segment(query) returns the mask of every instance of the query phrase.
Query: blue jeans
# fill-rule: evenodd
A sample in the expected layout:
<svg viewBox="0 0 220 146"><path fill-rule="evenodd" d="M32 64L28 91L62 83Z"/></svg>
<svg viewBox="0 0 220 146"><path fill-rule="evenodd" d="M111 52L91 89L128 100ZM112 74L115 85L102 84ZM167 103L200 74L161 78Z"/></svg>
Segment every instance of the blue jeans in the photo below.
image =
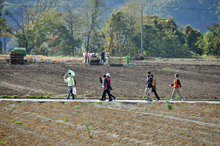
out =
<svg viewBox="0 0 220 146"><path fill-rule="evenodd" d="M67 99L69 99L70 93L72 94L72 99L74 99L74 93L73 95L72 90L73 86L69 86L68 94L66 98Z"/></svg>

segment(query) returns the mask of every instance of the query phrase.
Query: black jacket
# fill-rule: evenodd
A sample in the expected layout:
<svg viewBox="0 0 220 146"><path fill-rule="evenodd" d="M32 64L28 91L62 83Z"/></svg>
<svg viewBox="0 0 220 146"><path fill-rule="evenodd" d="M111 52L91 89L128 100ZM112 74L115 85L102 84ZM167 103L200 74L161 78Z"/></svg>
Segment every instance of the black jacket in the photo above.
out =
<svg viewBox="0 0 220 146"><path fill-rule="evenodd" d="M148 75L146 82L146 86L148 86L148 88L152 88L152 81L153 81L151 77L149 76Z"/></svg>
<svg viewBox="0 0 220 146"><path fill-rule="evenodd" d="M104 83L104 89L107 90L105 89L109 90L112 90L111 85L110 87L110 83L107 78L105 78ZM102 83L102 80L100 76L100 83ZM106 88L106 86L107 86L107 87Z"/></svg>
<svg viewBox="0 0 220 146"><path fill-rule="evenodd" d="M105 53L103 51L101 54L102 59L103 58L105 57Z"/></svg>

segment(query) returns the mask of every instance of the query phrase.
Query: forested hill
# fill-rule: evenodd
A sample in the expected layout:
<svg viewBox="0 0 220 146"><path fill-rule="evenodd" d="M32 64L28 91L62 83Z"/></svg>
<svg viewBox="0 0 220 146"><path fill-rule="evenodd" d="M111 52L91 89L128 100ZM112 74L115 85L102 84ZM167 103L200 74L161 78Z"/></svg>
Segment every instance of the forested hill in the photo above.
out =
<svg viewBox="0 0 220 146"><path fill-rule="evenodd" d="M220 1L218 0L143 0L143 2L146 6L145 7L144 13L146 14L155 15L161 17L173 17L175 22L176 22L180 25L185 25L189 24L193 27L199 30L203 33L209 30L204 26L206 25L210 25L214 22L215 22L219 23L220 17ZM13 8L14 10L17 6L18 3L19 4L27 3L25 4L29 6L35 5L33 4L38 0L5 0L6 7L4 8L8 9ZM110 8L109 12L105 13L104 18L104 19L108 19L109 15L113 9L116 9L124 4L130 0L105 0ZM84 0L79 1L73 0L68 0L80 5L84 4ZM62 3L57 3L58 6ZM16 4L16 5L10 5L12 4ZM61 1L64 2L63 0Z"/></svg>

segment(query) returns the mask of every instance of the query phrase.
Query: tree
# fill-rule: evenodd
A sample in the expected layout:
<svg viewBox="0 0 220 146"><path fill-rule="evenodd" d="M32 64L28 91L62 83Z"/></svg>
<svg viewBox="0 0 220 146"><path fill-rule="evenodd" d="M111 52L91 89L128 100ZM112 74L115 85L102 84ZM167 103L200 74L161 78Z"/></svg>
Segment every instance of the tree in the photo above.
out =
<svg viewBox="0 0 220 146"><path fill-rule="evenodd" d="M0 36L3 37L4 37L4 43L3 52L2 49L2 43L0 40L0 54L5 52L6 50L6 42L5 38L13 37L12 36L12 28L7 25L6 20L3 16L2 13L4 6L5 5L2 5L4 1L5 0L0 0Z"/></svg>
<svg viewBox="0 0 220 146"><path fill-rule="evenodd" d="M6 11L10 18L15 22L16 26L14 26L15 36L17 39L17 46L26 48L28 54L30 53L32 49L35 49L40 47L42 43L46 40L45 37L45 33L47 33L47 31L43 32L44 26L42 26L42 23L41 18L43 13L45 12L49 12L56 4L57 0L37 0L36 7L34 7L34 6L30 8L25 4L24 4L13 11Z"/></svg>
<svg viewBox="0 0 220 146"><path fill-rule="evenodd" d="M108 10L107 6L104 0L85 0L85 7L84 5L85 12L87 19L85 29L86 29L85 34L86 40L85 44L86 50L87 53L90 48L91 36L92 32L94 37L98 37L98 35L95 30L97 29L101 30L101 15L107 10Z"/></svg>
<svg viewBox="0 0 220 146"><path fill-rule="evenodd" d="M186 43L189 47L191 51L197 54L202 55L204 52L204 50L199 48L199 47L196 43L198 40L198 38L202 38L203 37L200 31L191 27L190 25L186 25L184 28L184 34L186 38Z"/></svg>

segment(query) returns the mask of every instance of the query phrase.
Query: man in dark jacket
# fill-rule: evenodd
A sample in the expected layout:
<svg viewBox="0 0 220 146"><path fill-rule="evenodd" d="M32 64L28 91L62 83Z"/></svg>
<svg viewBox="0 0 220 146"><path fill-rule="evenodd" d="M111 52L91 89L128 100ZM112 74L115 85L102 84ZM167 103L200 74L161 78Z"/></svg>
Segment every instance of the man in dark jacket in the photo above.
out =
<svg viewBox="0 0 220 146"><path fill-rule="evenodd" d="M105 62L105 53L103 49L103 52L101 54L101 63L102 61Z"/></svg>
<svg viewBox="0 0 220 146"><path fill-rule="evenodd" d="M145 100L149 101L153 101L151 100L152 92L152 80L153 82L151 75L150 77L151 73L149 70L147 73L146 86L145 92L147 97L147 99Z"/></svg>

